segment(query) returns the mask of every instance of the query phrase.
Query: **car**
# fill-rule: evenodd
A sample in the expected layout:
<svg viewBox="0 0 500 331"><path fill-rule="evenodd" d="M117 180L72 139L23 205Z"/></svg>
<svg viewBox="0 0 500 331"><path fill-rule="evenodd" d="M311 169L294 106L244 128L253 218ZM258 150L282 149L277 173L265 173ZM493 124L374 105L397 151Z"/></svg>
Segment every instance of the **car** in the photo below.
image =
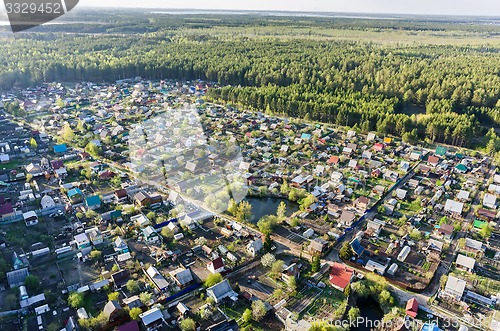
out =
<svg viewBox="0 0 500 331"><path fill-rule="evenodd" d="M57 215L62 216L64 215L64 212L62 210L58 210L57 213Z"/></svg>
<svg viewBox="0 0 500 331"><path fill-rule="evenodd" d="M48 215L50 218L53 218L57 215L54 213L52 213Z"/></svg>

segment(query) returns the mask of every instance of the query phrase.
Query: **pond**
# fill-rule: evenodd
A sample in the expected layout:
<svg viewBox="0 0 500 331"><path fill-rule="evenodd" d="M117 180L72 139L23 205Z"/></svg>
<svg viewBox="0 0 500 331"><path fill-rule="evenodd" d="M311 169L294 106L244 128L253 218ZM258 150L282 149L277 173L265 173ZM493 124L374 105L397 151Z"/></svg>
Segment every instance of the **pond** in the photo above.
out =
<svg viewBox="0 0 500 331"><path fill-rule="evenodd" d="M375 326L379 324L375 321L381 321L384 315L384 314L378 303L374 299L370 298L362 298L357 300L357 306L360 310L360 316L363 322L359 325L355 327L350 328L351 331L369 331Z"/></svg>
<svg viewBox="0 0 500 331"><path fill-rule="evenodd" d="M265 198L257 197L248 197L244 199L249 202L252 207L252 217L251 221L255 223L263 217L269 215L275 215L279 204L283 201L287 206L286 216L289 216L298 210L299 208L297 203L281 198L277 198L269 197Z"/></svg>

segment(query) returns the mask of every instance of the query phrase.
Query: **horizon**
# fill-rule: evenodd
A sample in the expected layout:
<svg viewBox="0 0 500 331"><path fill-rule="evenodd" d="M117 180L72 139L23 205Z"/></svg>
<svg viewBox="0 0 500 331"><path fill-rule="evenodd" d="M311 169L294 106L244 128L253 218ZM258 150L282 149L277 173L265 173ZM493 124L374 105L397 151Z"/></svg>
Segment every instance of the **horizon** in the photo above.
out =
<svg viewBox="0 0 500 331"><path fill-rule="evenodd" d="M125 0L109 0L105 2L94 0L80 0L79 7L84 8L135 9L153 9L177 11L181 10L192 11L233 11L311 13L337 13L360 14L389 15L447 16L477 16L500 17L500 2L489 0L479 0L472 3L467 0L442 0L438 1L424 0L417 3L408 3L397 0L353 0L348 3L341 0L311 0L307 2L292 0L276 0L271 2L256 0L250 3L237 3L227 0L213 0L199 4L192 4L188 6L171 1L164 1L163 4L150 0L142 0L139 6L135 1Z"/></svg>

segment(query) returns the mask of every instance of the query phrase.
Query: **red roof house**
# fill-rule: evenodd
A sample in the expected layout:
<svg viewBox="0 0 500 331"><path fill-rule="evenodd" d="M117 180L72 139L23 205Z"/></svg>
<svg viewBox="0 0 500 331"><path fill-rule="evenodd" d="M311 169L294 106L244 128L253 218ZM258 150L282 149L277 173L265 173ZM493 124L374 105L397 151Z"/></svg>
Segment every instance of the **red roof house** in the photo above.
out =
<svg viewBox="0 0 500 331"><path fill-rule="evenodd" d="M376 143L375 145L374 143L373 149L376 151L382 151L384 147L384 145L380 143Z"/></svg>
<svg viewBox="0 0 500 331"><path fill-rule="evenodd" d="M416 318L418 310L419 305L416 299L417 298L413 298L407 301L406 310L406 314L411 317Z"/></svg>
<svg viewBox="0 0 500 331"><path fill-rule="evenodd" d="M338 164L339 160L339 157L337 156L331 156L327 162L329 164Z"/></svg>
<svg viewBox="0 0 500 331"><path fill-rule="evenodd" d="M340 263L335 263L331 266L329 278L331 285L341 291L343 291L350 283L354 275L354 271L346 266Z"/></svg>
<svg viewBox="0 0 500 331"><path fill-rule="evenodd" d="M207 268L210 272L214 274L217 273L224 271L224 263L221 257L218 257L207 264Z"/></svg>

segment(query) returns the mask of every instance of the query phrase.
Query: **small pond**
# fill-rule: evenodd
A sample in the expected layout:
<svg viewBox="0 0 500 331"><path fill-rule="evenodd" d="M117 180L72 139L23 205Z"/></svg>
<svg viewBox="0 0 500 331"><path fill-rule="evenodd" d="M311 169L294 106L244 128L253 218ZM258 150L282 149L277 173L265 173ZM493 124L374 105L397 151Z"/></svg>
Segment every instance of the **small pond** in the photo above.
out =
<svg viewBox="0 0 500 331"><path fill-rule="evenodd" d="M361 298L357 300L357 306L360 310L360 317L365 321L356 327L351 327L349 331L369 331L372 329L371 326L375 326L379 324L375 321L381 321L384 315L384 314L380 306L374 299L370 298Z"/></svg>
<svg viewBox="0 0 500 331"><path fill-rule="evenodd" d="M265 197L267 198L255 197L248 197L244 199L249 202L252 207L252 217L251 221L255 223L263 217L269 215L275 215L280 202L284 201L287 206L287 210L286 215L289 216L298 210L299 208L297 203L281 198Z"/></svg>

